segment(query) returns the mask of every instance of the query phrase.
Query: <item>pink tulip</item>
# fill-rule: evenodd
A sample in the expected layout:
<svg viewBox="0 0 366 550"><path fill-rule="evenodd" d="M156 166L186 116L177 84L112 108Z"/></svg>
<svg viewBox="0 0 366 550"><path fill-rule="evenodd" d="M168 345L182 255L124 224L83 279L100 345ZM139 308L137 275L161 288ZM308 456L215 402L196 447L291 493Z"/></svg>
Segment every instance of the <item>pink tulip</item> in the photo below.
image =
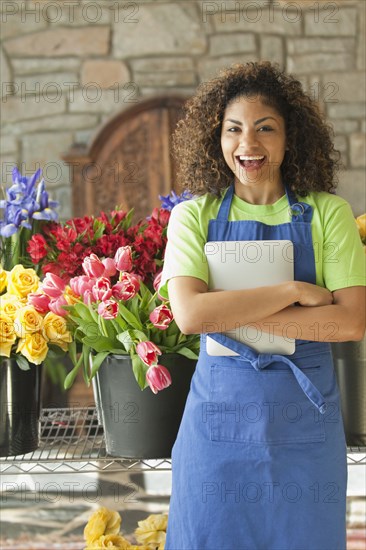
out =
<svg viewBox="0 0 366 550"><path fill-rule="evenodd" d="M173 314L167 306L163 304L157 307L151 312L149 316L150 320L156 328L158 328L162 330L166 330L173 319Z"/></svg>
<svg viewBox="0 0 366 550"><path fill-rule="evenodd" d="M114 259L117 270L121 272L126 272L124 271L130 272L133 266L132 255L132 250L130 246L125 246L117 249Z"/></svg>
<svg viewBox="0 0 366 550"><path fill-rule="evenodd" d="M118 313L118 305L115 301L111 300L106 300L108 301L101 302L98 306L98 314L102 316L105 319L113 319L117 317Z"/></svg>
<svg viewBox="0 0 366 550"><path fill-rule="evenodd" d="M121 275L121 280L112 287L112 291L113 295L116 299L125 301L130 299L134 297L140 288L140 281L134 274L123 272Z"/></svg>
<svg viewBox="0 0 366 550"><path fill-rule="evenodd" d="M153 287L156 292L157 292L160 285L161 280L162 276L162 271L160 271L155 277L153 283Z"/></svg>
<svg viewBox="0 0 366 550"><path fill-rule="evenodd" d="M159 391L164 389L171 385L172 381L171 376L167 368L162 365L154 365L149 368L146 374L146 379L151 389L155 395Z"/></svg>
<svg viewBox="0 0 366 550"><path fill-rule="evenodd" d="M41 283L40 289L51 298L57 298L62 295L65 289L66 285L65 281L57 275L48 272L45 277L42 284Z"/></svg>
<svg viewBox="0 0 366 550"><path fill-rule="evenodd" d="M67 301L63 295L62 295L57 298L52 299L49 303L49 310L53 313L62 317L66 316L68 312L61 306L68 305Z"/></svg>
<svg viewBox="0 0 366 550"><path fill-rule="evenodd" d="M106 258L102 260L102 262L105 268L105 271L104 276L109 277L113 277L116 273L117 271L115 262L113 258Z"/></svg>
<svg viewBox="0 0 366 550"><path fill-rule="evenodd" d="M97 280L94 285L92 289L92 294L94 298L95 302L99 300L104 301L109 300L109 299L112 295L112 289L110 285L110 281L107 277L102 277Z"/></svg>
<svg viewBox="0 0 366 550"><path fill-rule="evenodd" d="M87 289L83 294L83 302L88 305L89 305L95 302L96 300L94 297L92 290Z"/></svg>
<svg viewBox="0 0 366 550"><path fill-rule="evenodd" d="M49 304L51 299L49 295L44 294L30 293L27 298L28 304L33 306L39 313L47 313L49 310Z"/></svg>
<svg viewBox="0 0 366 550"><path fill-rule="evenodd" d="M158 360L158 355L162 354L161 350L151 341L144 341L139 343L138 343L136 347L136 351L140 358L146 365L150 367L157 364Z"/></svg>
<svg viewBox="0 0 366 550"><path fill-rule="evenodd" d="M93 253L89 256L84 258L82 266L86 275L90 277L98 278L103 276L105 271L105 267L101 261L96 254Z"/></svg>
<svg viewBox="0 0 366 550"><path fill-rule="evenodd" d="M76 295L80 296L84 296L84 295L87 290L91 290L96 282L96 278L91 278L85 275L84 276L80 276L72 278L69 283L70 286L72 290Z"/></svg>

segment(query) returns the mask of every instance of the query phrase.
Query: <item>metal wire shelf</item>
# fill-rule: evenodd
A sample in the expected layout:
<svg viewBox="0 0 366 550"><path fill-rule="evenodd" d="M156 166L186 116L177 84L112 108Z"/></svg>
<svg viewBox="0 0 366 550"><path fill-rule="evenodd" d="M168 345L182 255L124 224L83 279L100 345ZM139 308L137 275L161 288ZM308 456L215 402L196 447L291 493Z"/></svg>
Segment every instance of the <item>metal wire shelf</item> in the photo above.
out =
<svg viewBox="0 0 366 550"><path fill-rule="evenodd" d="M84 408L50 409L43 409L41 413L41 436L39 449L31 453L10 457L0 458L0 474L45 474L85 472L128 471L168 471L172 468L170 458L148 459L116 457L109 456L106 452L102 427L98 422L97 414L95 408L86 407ZM348 465L366 465L366 447L348 447Z"/></svg>
<svg viewBox="0 0 366 550"><path fill-rule="evenodd" d="M102 426L98 424L98 420L95 408L86 407L84 408L50 409L43 409L40 417L41 427L40 446L34 452L22 455L0 458L0 473L5 474L65 473L78 472L144 470L171 470L171 459L164 458L160 459L118 458L110 456L106 453Z"/></svg>

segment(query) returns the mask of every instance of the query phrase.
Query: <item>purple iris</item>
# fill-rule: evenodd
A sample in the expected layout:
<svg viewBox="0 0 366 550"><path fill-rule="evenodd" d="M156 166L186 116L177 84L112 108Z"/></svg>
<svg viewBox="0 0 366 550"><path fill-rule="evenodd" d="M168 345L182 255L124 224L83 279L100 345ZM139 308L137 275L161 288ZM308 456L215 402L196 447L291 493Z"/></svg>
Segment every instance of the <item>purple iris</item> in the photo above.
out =
<svg viewBox="0 0 366 550"><path fill-rule="evenodd" d="M58 206L58 202L49 200L44 184L43 178L37 187L36 182L42 171L38 170L30 177L22 176L15 166L12 173L13 184L6 192L7 200L0 200L0 209L3 209L3 218L0 222L0 236L5 237L9 237L16 233L22 227L32 229L32 219L57 221L58 216L54 208Z"/></svg>
<svg viewBox="0 0 366 550"><path fill-rule="evenodd" d="M183 191L181 195L177 195L174 190L171 193L165 196L161 195L159 195L159 199L161 200L161 208L171 211L173 208L175 206L181 202L192 198L193 196L189 191L185 190Z"/></svg>

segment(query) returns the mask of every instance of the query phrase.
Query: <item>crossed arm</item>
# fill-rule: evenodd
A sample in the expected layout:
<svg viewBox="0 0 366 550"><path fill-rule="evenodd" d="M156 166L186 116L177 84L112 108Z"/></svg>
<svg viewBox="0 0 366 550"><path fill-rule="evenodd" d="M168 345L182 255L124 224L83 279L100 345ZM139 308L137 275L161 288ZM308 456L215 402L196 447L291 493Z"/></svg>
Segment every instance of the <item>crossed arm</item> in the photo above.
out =
<svg viewBox="0 0 366 550"><path fill-rule="evenodd" d="M255 323L258 328L264 331L292 338L316 341L357 341L363 338L365 331L366 287L356 286L337 290L332 293L326 289L312 284L297 281L247 290L223 291L209 291L205 282L197 278L179 276L168 281L168 288L172 310L176 321L182 332L186 334L220 332L228 331L238 326Z"/></svg>

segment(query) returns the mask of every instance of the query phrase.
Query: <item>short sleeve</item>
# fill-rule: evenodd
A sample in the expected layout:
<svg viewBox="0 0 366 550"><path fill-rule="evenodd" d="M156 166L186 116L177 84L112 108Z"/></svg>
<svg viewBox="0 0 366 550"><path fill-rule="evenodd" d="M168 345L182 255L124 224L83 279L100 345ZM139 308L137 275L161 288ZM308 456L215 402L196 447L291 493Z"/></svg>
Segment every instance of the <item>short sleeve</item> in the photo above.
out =
<svg viewBox="0 0 366 550"><path fill-rule="evenodd" d="M332 212L328 219L324 229L323 264L323 275L326 288L332 291L353 286L366 286L366 263L364 250L350 205L346 201L342 201Z"/></svg>
<svg viewBox="0 0 366 550"><path fill-rule="evenodd" d="M199 278L208 284L208 270L207 261L203 251L206 240L205 231L202 227L197 212L194 208L193 200L189 200L178 204L173 209L169 221L167 233L167 243L165 252L163 269L159 292L164 298L168 299L168 294L167 283L171 278L179 276L189 276Z"/></svg>

